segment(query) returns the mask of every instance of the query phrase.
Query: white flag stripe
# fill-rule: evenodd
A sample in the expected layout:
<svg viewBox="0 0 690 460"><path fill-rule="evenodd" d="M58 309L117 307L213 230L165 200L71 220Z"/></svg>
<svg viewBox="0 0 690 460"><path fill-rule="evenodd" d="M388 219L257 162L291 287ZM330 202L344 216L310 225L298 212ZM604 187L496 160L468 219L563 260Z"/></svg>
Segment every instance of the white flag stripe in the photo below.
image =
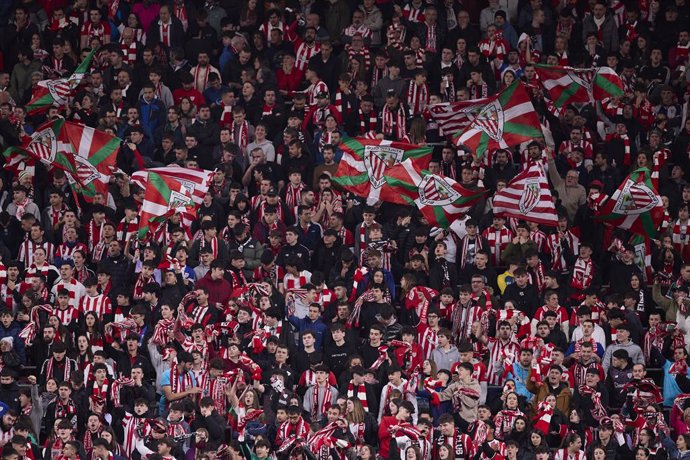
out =
<svg viewBox="0 0 690 460"><path fill-rule="evenodd" d="M83 127L82 133L79 145L78 150L75 154L83 157L88 158L91 147L92 141L93 141L94 129L87 127Z"/></svg>

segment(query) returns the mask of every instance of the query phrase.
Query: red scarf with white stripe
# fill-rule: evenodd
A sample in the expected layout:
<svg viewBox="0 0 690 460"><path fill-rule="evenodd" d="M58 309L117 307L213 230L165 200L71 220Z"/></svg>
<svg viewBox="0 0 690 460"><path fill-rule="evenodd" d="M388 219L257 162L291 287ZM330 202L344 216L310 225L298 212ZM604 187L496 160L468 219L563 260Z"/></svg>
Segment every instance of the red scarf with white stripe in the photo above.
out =
<svg viewBox="0 0 690 460"><path fill-rule="evenodd" d="M387 136L400 141L406 134L406 122L405 111L401 104L398 107L395 111L391 110L387 104L383 108L381 115L382 123L382 133Z"/></svg>
<svg viewBox="0 0 690 460"><path fill-rule="evenodd" d="M408 106L413 114L421 114L426 107L429 101L429 92L427 84L420 85L416 84L414 80L411 80L408 86L407 99Z"/></svg>
<svg viewBox="0 0 690 460"><path fill-rule="evenodd" d="M591 259L585 260L578 256L573 268L573 277L571 281L571 286L575 289L581 291L590 287L593 279L594 271L593 263Z"/></svg>
<svg viewBox="0 0 690 460"><path fill-rule="evenodd" d="M294 186L291 182L287 184L285 198L285 202L288 207L292 209L297 206L301 201L301 193L305 187L304 183L300 182L299 186Z"/></svg>
<svg viewBox="0 0 690 460"><path fill-rule="evenodd" d="M329 384L327 382L324 388L315 383L312 393L311 420L316 421L325 415L331 406L332 397ZM319 391L323 389L323 399L319 403Z"/></svg>
<svg viewBox="0 0 690 460"><path fill-rule="evenodd" d="M347 398L355 397L359 399L365 411L369 412L367 400L367 395L366 388L365 384L361 384L357 386L356 390L355 392L355 387L353 381L351 380L348 385L347 394Z"/></svg>
<svg viewBox="0 0 690 460"><path fill-rule="evenodd" d="M245 120L239 125L233 122L231 128L232 138L233 142L239 146L241 152L243 152L246 148L249 143L249 123ZM232 112L230 115L232 116Z"/></svg>

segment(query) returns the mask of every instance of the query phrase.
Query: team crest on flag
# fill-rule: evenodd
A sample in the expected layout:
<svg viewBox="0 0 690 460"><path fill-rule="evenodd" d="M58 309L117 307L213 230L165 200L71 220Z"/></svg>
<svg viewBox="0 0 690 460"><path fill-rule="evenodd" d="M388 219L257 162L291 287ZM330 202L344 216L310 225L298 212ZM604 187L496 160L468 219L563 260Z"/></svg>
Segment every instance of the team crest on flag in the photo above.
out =
<svg viewBox="0 0 690 460"><path fill-rule="evenodd" d="M61 105L65 104L69 95L71 91L70 85L68 81L64 79L60 79L58 80L46 80L42 82L47 89L48 89L56 104Z"/></svg>
<svg viewBox="0 0 690 460"><path fill-rule="evenodd" d="M391 167L401 162L405 153L404 150L386 145L366 145L364 151L364 163L369 175L370 181L373 187L378 188L382 187L385 183L385 179L384 174L386 169Z"/></svg>
<svg viewBox="0 0 690 460"><path fill-rule="evenodd" d="M173 190L170 191L170 195L169 208L172 209L176 209L184 207L190 203L190 198L185 193L188 189L183 185L180 192Z"/></svg>
<svg viewBox="0 0 690 460"><path fill-rule="evenodd" d="M612 209L614 213L630 215L642 214L651 210L660 205L660 198L648 187L643 183L636 183L628 179Z"/></svg>
<svg viewBox="0 0 690 460"><path fill-rule="evenodd" d="M493 101L482 108L476 116L474 121L489 137L495 141L500 141L503 137L503 127L505 122L504 117L504 113L500 104L498 101Z"/></svg>
<svg viewBox="0 0 690 460"><path fill-rule="evenodd" d="M447 206L459 200L461 196L445 179L436 175L428 175L423 177L419 185L419 200L420 204L428 206Z"/></svg>
<svg viewBox="0 0 690 460"><path fill-rule="evenodd" d="M51 126L39 132L34 134L32 142L27 146L27 150L35 154L42 162L53 163L58 149L57 143L57 139Z"/></svg>
<svg viewBox="0 0 690 460"><path fill-rule="evenodd" d="M566 75L575 83L585 88L588 93L591 93L592 88L593 72L577 72L573 69L569 69Z"/></svg>
<svg viewBox="0 0 690 460"><path fill-rule="evenodd" d="M541 190L538 176L527 180L524 187L524 191L519 202L519 208L521 212L526 214L532 211L538 203L540 198Z"/></svg>
<svg viewBox="0 0 690 460"><path fill-rule="evenodd" d="M78 155L74 157L77 168L77 174L79 183L85 186L97 180L101 177L101 173L97 170L95 166L90 163L87 158Z"/></svg>

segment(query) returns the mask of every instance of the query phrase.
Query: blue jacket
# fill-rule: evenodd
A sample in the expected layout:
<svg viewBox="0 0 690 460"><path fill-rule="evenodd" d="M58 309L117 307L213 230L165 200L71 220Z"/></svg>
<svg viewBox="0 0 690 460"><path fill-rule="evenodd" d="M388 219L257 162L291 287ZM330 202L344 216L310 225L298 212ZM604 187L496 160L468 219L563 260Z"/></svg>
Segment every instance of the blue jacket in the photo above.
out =
<svg viewBox="0 0 690 460"><path fill-rule="evenodd" d="M0 323L0 339L4 338L9 337L13 339L13 348L16 352L22 364L26 364L26 352L25 347L24 340L19 337L19 333L21 332L22 328L15 320L6 329L2 323Z"/></svg>
<svg viewBox="0 0 690 460"><path fill-rule="evenodd" d="M165 124L166 116L166 111L162 102L156 97L147 102L142 95L138 100L137 107L139 111L140 123L145 133L146 137L152 141L154 141L154 135L158 130L159 127Z"/></svg>
<svg viewBox="0 0 690 460"><path fill-rule="evenodd" d="M309 330L314 332L316 337L315 340L315 348L318 350L322 350L323 340L324 334L329 331L329 327L319 318L313 322L307 317L303 318L299 318L295 316L291 316L288 318L290 323L298 329L300 336L304 331ZM302 350L303 346L300 340L299 349Z"/></svg>

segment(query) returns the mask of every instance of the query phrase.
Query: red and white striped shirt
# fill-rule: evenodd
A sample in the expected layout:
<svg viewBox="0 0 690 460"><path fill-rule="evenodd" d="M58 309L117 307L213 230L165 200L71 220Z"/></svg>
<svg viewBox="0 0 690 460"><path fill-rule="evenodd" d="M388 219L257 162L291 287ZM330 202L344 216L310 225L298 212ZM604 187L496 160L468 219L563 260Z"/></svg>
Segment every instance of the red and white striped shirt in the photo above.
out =
<svg viewBox="0 0 690 460"><path fill-rule="evenodd" d="M424 110L429 102L429 92L428 85L425 84L421 85L416 84L413 79L409 82L406 100L408 107L412 114L421 114Z"/></svg>
<svg viewBox="0 0 690 460"><path fill-rule="evenodd" d="M317 95L322 92L329 94L328 86L322 80L318 80L317 82L310 84L308 88L305 91L307 102L307 106L310 107L316 105Z"/></svg>
<svg viewBox="0 0 690 460"><path fill-rule="evenodd" d="M295 52L296 56L295 67L301 71L305 71L307 67L309 61L312 57L320 52L320 44L315 42L311 44L305 42L301 42L296 48Z"/></svg>
<svg viewBox="0 0 690 460"><path fill-rule="evenodd" d="M420 322L417 327L418 333L418 341L423 351L424 359L431 359L431 355L433 351L438 345L438 338L437 331L435 331L431 328L425 323Z"/></svg>
<svg viewBox="0 0 690 460"><path fill-rule="evenodd" d="M563 250L561 246L561 240L558 233L553 233L547 238L546 245L546 252L551 255L552 264L551 265L552 270L559 272L567 271L569 268L567 263L563 255ZM575 256L579 253L579 238L570 231L567 231L564 236Z"/></svg>
<svg viewBox="0 0 690 460"><path fill-rule="evenodd" d="M54 245L51 243L46 241L40 242L36 242L29 238L23 241L19 250L19 261L24 263L25 266L31 266L34 262L33 254L35 250L40 247L45 248L47 260L52 263L55 250Z"/></svg>
<svg viewBox="0 0 690 460"><path fill-rule="evenodd" d="M112 314L112 305L110 299L106 296L102 294L98 295L94 296L85 295L81 300L79 310L82 315L86 314L88 312L95 312L101 320L105 314Z"/></svg>
<svg viewBox="0 0 690 460"><path fill-rule="evenodd" d="M488 381L489 385L503 385L504 381L503 375L504 373L504 365L503 361L506 357L510 357L513 361L517 359L519 355L520 347L513 337L504 343L501 339L489 337L488 347L490 351L488 371Z"/></svg>
<svg viewBox="0 0 690 460"><path fill-rule="evenodd" d="M514 235L511 230L504 226L497 230L494 226L490 226L482 232L482 236L488 240L491 254L491 263L495 266L502 265L501 254L512 240Z"/></svg>
<svg viewBox="0 0 690 460"><path fill-rule="evenodd" d="M64 261L69 260L73 260L74 253L78 250L82 251L86 254L88 254L88 250L87 246L83 243L77 242L74 246L70 247L67 243L63 243L57 247L54 255L54 259Z"/></svg>
<svg viewBox="0 0 690 460"><path fill-rule="evenodd" d="M57 316L60 321L60 325L69 326L73 321L77 321L79 316L79 312L76 307L68 306L68 308L64 310L57 308L53 309L52 315Z"/></svg>

